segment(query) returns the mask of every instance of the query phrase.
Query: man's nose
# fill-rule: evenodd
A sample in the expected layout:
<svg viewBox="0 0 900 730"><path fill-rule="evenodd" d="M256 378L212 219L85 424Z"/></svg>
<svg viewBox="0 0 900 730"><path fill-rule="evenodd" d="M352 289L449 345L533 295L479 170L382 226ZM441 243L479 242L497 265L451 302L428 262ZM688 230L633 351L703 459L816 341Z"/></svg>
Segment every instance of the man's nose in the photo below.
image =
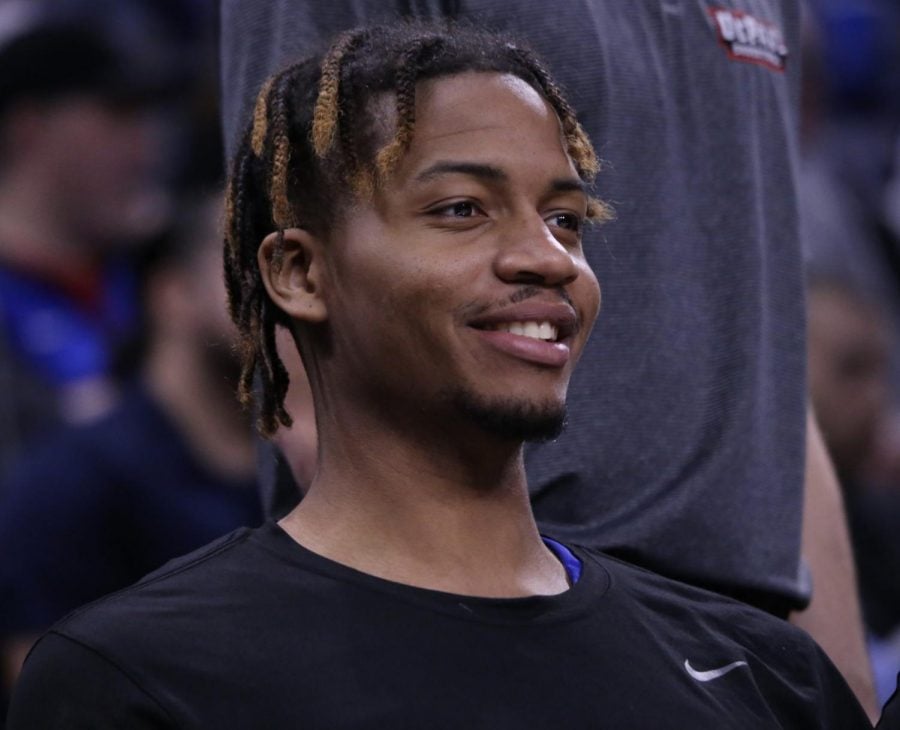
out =
<svg viewBox="0 0 900 730"><path fill-rule="evenodd" d="M572 251L554 235L547 223L537 213L508 226L504 233L495 258L495 270L498 277L505 281L546 286L564 286L578 277L578 267Z"/></svg>

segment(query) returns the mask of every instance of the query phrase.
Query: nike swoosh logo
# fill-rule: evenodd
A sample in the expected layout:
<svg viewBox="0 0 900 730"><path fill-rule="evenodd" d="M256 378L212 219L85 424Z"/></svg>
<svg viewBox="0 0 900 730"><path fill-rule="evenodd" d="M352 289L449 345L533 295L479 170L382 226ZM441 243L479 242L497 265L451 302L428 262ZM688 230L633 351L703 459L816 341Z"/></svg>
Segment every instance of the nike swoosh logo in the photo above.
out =
<svg viewBox="0 0 900 730"><path fill-rule="evenodd" d="M707 682L719 678L737 668L743 666L748 666L747 661L736 661L719 668L703 671L698 671L691 666L689 660L685 659L684 667L689 675L694 679L701 682Z"/></svg>

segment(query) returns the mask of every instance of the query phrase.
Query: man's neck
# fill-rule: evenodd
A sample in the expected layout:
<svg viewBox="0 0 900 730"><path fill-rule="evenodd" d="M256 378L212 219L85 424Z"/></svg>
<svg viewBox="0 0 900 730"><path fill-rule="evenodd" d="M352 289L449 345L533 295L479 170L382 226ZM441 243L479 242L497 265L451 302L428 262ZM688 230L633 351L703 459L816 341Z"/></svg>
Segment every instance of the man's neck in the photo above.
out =
<svg viewBox="0 0 900 730"><path fill-rule="evenodd" d="M314 552L361 571L396 582L458 594L503 597L561 593L567 586L564 568L541 541L530 507L520 444L499 441L484 433L455 434L444 422L443 439L420 432L406 437L375 418L369 428L345 419L339 433L326 427L320 432L321 458L317 475L300 505L280 523L296 541Z"/></svg>

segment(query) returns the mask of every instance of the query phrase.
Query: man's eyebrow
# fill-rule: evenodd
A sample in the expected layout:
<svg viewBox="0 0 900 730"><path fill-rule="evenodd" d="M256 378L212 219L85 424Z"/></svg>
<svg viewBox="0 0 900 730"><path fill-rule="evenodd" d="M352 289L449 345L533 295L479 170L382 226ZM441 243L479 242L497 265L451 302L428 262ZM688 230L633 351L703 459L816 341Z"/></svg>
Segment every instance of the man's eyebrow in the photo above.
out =
<svg viewBox="0 0 900 730"><path fill-rule="evenodd" d="M439 161L420 172L414 178L416 182L424 182L448 174L457 174L466 175L491 182L503 182L509 179L507 173L495 166L483 163L447 161ZM573 192L588 193L588 185L578 177L555 178L548 187L548 192Z"/></svg>
<svg viewBox="0 0 900 730"><path fill-rule="evenodd" d="M579 178L574 177L572 178L558 178L552 181L549 187L549 192L579 192L587 195L589 191L587 183Z"/></svg>
<svg viewBox="0 0 900 730"><path fill-rule="evenodd" d="M508 175L501 169L491 165L481 163L465 162L439 161L417 174L415 178L415 182L423 182L447 174L458 174L472 176L487 181L508 181Z"/></svg>

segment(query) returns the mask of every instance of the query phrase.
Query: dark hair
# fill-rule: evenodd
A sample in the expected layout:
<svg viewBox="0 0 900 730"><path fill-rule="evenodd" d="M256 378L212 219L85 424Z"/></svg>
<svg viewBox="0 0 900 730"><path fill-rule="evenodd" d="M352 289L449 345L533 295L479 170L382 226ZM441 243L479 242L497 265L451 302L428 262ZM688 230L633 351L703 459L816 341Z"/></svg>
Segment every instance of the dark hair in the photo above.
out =
<svg viewBox="0 0 900 730"><path fill-rule="evenodd" d="M509 73L526 81L544 97L559 116L568 151L580 176L590 183L599 168L596 155L575 114L540 59L516 41L465 26L405 23L352 30L338 36L323 55L296 62L269 78L258 94L252 119L235 156L227 189L225 229L225 270L231 315L238 327L243 364L238 396L245 405L250 403L254 374L259 371L261 386L259 429L266 436L292 421L283 404L290 379L275 347L275 324L288 324L287 316L269 299L262 282L257 261L258 246L268 234L298 225L321 236L349 190L364 199L390 174L409 146L414 132L416 83L470 71ZM390 91L395 97L397 122L392 137L378 131L374 102ZM588 215L595 220L605 218L608 210L600 201L592 201Z"/></svg>

